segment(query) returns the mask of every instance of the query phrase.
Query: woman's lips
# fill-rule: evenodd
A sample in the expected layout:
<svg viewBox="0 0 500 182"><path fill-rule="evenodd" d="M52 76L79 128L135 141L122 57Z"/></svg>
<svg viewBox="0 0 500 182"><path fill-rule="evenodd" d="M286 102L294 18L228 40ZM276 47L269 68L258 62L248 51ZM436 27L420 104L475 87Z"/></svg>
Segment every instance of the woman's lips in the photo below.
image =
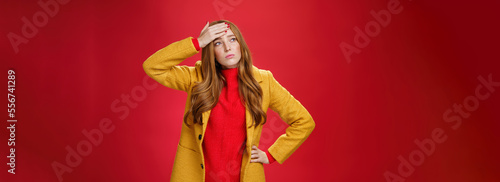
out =
<svg viewBox="0 0 500 182"><path fill-rule="evenodd" d="M234 54L230 54L228 55L224 58L228 58L229 59L234 57Z"/></svg>

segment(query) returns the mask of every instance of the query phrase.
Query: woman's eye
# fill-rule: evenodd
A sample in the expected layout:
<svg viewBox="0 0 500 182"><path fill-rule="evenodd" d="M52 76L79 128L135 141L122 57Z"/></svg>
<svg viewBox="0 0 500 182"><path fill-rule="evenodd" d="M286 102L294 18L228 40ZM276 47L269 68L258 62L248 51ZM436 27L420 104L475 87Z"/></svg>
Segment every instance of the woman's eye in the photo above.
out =
<svg viewBox="0 0 500 182"><path fill-rule="evenodd" d="M220 42L216 42L215 45L220 45Z"/></svg>
<svg viewBox="0 0 500 182"><path fill-rule="evenodd" d="M231 41L236 41L236 38L232 38Z"/></svg>

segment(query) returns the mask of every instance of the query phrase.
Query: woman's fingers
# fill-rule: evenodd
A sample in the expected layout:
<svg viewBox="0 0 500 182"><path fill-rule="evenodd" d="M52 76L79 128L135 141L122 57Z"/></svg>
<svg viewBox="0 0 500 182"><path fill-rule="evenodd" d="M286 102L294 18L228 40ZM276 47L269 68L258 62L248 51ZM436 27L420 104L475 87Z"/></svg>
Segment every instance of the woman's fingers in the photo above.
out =
<svg viewBox="0 0 500 182"><path fill-rule="evenodd" d="M251 155L251 162L261 162L262 159L261 159L259 154L257 150L252 150Z"/></svg>
<svg viewBox="0 0 500 182"><path fill-rule="evenodd" d="M208 27L208 29L212 30L216 29L220 29L228 26L223 25L225 24L223 23L218 23L220 24L216 24Z"/></svg>
<svg viewBox="0 0 500 182"><path fill-rule="evenodd" d="M264 151L261 150L254 145L253 147L252 145L251 158L251 162L259 162L265 164L269 164L269 162L266 155Z"/></svg>
<svg viewBox="0 0 500 182"><path fill-rule="evenodd" d="M251 152L251 156L252 160L254 158L259 158L259 154L258 151L254 150L252 150Z"/></svg>
<svg viewBox="0 0 500 182"><path fill-rule="evenodd" d="M251 152L251 159L256 159L254 160L260 161L260 156L259 154L260 150L255 146L253 146Z"/></svg>
<svg viewBox="0 0 500 182"><path fill-rule="evenodd" d="M218 34L216 33L221 33L228 30L229 28L227 24L223 23L219 23L215 25L214 25L210 27L209 27L213 33ZM218 38L217 36L216 38Z"/></svg>
<svg viewBox="0 0 500 182"><path fill-rule="evenodd" d="M265 164L269 164L269 162L265 153L265 152L262 151L254 145L255 146L252 146L251 154L251 158L250 162L259 162Z"/></svg>
<svg viewBox="0 0 500 182"><path fill-rule="evenodd" d="M214 36L216 36L218 34L226 33L224 32L227 31L229 28L228 27L223 25L224 26L220 26L212 27L210 31L211 31L211 34L212 32ZM215 38L213 39L218 38L218 36L217 37L213 37Z"/></svg>
<svg viewBox="0 0 500 182"><path fill-rule="evenodd" d="M257 163L255 162L261 162L261 161L257 159L254 159L249 162Z"/></svg>
<svg viewBox="0 0 500 182"><path fill-rule="evenodd" d="M223 22L224 23L219 23L211 26L207 26L210 24L205 25L205 26L199 36L198 40L200 44L200 47L204 47L214 40L225 34L228 29L229 29L229 25L228 25Z"/></svg>

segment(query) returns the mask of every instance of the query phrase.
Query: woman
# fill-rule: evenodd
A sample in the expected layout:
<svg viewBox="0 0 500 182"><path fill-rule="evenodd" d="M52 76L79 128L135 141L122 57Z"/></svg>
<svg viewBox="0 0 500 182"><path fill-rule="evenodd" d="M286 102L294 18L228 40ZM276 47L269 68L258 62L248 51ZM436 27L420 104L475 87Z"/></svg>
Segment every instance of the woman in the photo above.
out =
<svg viewBox="0 0 500 182"><path fill-rule="evenodd" d="M171 44L159 50L148 58L143 64L144 71L152 78L167 87L184 91L188 93L180 139L177 150L172 173L171 181L265 181L263 164L267 164L277 161L281 164L306 140L315 127L315 123L306 109L284 88L277 82L270 71L253 67L250 52L238 28L231 22L224 20L220 20L206 24L198 38L189 37ZM263 124L267 120L266 113L269 107L273 110L290 126L286 129L286 134L281 135L265 152L258 148ZM187 58L196 54L201 50L201 61L197 61L194 67L177 65Z"/></svg>

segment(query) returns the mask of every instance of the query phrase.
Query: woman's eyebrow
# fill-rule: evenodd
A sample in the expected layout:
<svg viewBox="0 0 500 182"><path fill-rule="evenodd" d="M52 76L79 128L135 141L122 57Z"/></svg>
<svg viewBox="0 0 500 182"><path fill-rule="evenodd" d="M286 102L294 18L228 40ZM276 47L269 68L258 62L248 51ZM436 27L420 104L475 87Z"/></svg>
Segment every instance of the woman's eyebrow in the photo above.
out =
<svg viewBox="0 0 500 182"><path fill-rule="evenodd" d="M236 37L233 33L232 35L228 35L225 37L231 37L232 36ZM217 40L221 39L221 37L214 39L214 41Z"/></svg>

